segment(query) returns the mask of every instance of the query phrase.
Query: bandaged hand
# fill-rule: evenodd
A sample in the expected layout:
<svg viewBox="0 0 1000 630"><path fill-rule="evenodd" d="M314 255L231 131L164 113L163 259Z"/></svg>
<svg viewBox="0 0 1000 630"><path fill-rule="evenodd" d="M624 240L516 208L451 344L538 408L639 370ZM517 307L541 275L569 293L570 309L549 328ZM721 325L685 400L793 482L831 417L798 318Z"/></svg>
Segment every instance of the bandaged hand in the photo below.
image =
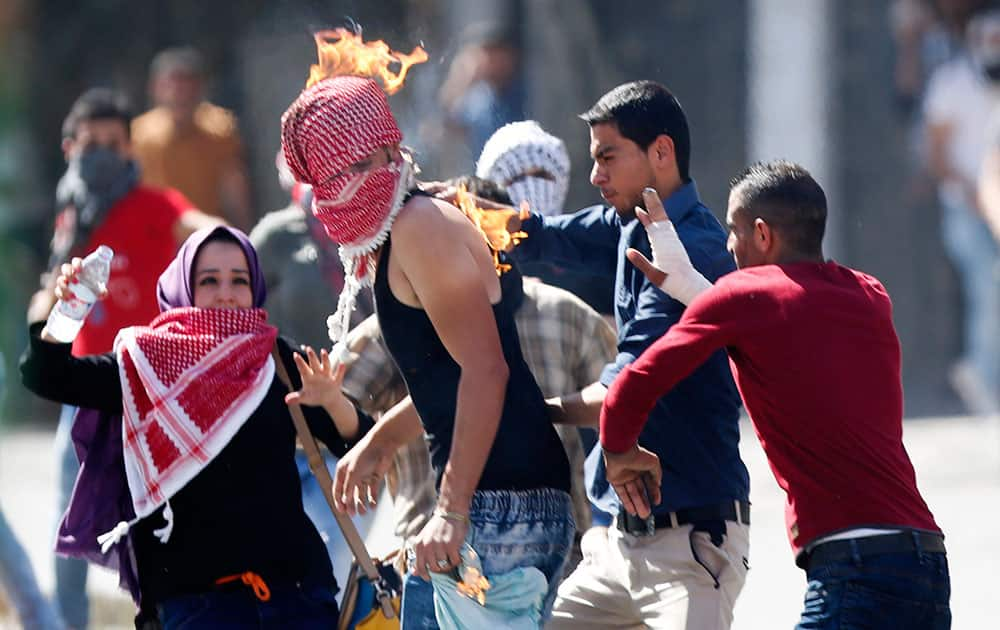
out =
<svg viewBox="0 0 1000 630"><path fill-rule="evenodd" d="M636 208L636 215L646 230L653 256L652 263L638 250L630 248L625 252L630 262L643 272L649 281L673 298L687 305L700 293L711 286L710 282L699 272L693 266L686 251L655 190L647 187L642 194L647 210Z"/></svg>

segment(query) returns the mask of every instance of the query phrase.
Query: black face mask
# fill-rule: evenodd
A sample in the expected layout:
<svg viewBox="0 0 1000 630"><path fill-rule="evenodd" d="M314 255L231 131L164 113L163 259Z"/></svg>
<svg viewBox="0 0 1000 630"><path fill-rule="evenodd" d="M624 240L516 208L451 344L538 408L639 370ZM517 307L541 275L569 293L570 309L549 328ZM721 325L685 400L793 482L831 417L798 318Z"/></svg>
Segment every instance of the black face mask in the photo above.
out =
<svg viewBox="0 0 1000 630"><path fill-rule="evenodd" d="M123 159L117 152L104 146L97 145L88 148L84 151L70 160L68 171L73 171L86 185L89 191L98 193L107 191L125 176L130 167L130 160Z"/></svg>
<svg viewBox="0 0 1000 630"><path fill-rule="evenodd" d="M123 158L114 150L99 145L90 147L71 159L66 172L59 182L56 191L57 204L60 211L70 205L75 211L74 232L69 239L62 239L57 247L54 240L50 260L50 268L76 253L75 248L85 243L91 231L102 221L111 207L135 187L139 180L139 169L136 161Z"/></svg>

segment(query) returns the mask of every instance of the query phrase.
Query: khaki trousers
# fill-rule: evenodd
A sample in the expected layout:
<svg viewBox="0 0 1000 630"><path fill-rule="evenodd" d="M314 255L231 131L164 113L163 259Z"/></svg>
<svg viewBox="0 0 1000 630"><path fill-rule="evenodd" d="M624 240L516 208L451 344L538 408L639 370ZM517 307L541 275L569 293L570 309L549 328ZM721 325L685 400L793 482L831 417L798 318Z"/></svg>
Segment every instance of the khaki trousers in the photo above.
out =
<svg viewBox="0 0 1000 630"><path fill-rule="evenodd" d="M745 583L749 548L749 526L727 522L727 533L721 547L716 547L705 532L692 532L692 525L662 529L649 537L634 537L615 528L591 528L582 540L583 560L577 568L560 586L548 630L594 630L610 628L672 630L725 630L731 626L735 601Z"/></svg>

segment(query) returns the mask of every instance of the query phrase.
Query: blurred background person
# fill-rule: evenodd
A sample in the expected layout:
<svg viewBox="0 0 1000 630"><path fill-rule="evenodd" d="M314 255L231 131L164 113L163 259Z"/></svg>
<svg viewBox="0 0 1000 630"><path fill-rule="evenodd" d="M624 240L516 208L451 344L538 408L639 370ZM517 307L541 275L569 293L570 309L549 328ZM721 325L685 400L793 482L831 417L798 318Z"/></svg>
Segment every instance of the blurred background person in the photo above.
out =
<svg viewBox="0 0 1000 630"><path fill-rule="evenodd" d="M545 131L537 121L518 121L507 124L500 128L488 139L476 163L476 176L493 182L504 189L516 208L527 201L531 210L546 216L563 214L570 182L571 164L564 141ZM607 318L614 327L612 305L614 277L578 271L545 261L531 261L518 266L526 276L536 277L547 284L570 291Z"/></svg>
<svg viewBox="0 0 1000 630"><path fill-rule="evenodd" d="M989 144L987 130L1000 99L1000 10L980 11L970 19L967 31L968 53L956 57L936 70L928 87L924 106L928 144L928 165L937 186L942 215L941 234L945 249L960 278L964 301L962 354L950 370L951 383L970 412L985 415L998 411L998 386L1000 379L1000 263L996 242L985 221L978 202L977 180Z"/></svg>
<svg viewBox="0 0 1000 630"><path fill-rule="evenodd" d="M928 164L928 148L923 103L930 78L939 67L967 53L966 34L968 23L974 11L985 5L990 0L894 0L889 7L889 25L894 47L893 82L895 106L905 135L907 169L903 190L907 204L920 214L937 213L938 207L935 182Z"/></svg>
<svg viewBox="0 0 1000 630"><path fill-rule="evenodd" d="M987 4L988 0L893 0L890 6L890 26L895 48L895 60L893 75L897 103L903 112L919 116L921 102L929 78L938 67L965 53L966 49L966 31L969 21L976 10Z"/></svg>
<svg viewBox="0 0 1000 630"><path fill-rule="evenodd" d="M24 549L11 529L1 508L0 511L0 586L3 590L0 596L5 595L12 603L22 627L41 630L60 630L65 627L54 607L42 593L37 583L34 570ZM2 352L0 355L0 401L6 390L5 370Z"/></svg>
<svg viewBox="0 0 1000 630"><path fill-rule="evenodd" d="M462 46L452 61L438 95L444 114L442 138L451 154L450 160L442 154L441 173L467 172L469 164L481 153L486 142L493 132L505 124L525 118L525 88L520 65L520 47L516 30L504 24L493 22L484 22L469 26L461 36Z"/></svg>
<svg viewBox="0 0 1000 630"><path fill-rule="evenodd" d="M204 100L207 77L202 55L193 48L171 48L157 54L150 67L149 94L154 106L151 110L136 118L133 124L135 154L142 168L144 184L174 187L189 197L198 208L211 215L225 218L231 225L248 230L253 224L253 215L241 141L234 113Z"/></svg>

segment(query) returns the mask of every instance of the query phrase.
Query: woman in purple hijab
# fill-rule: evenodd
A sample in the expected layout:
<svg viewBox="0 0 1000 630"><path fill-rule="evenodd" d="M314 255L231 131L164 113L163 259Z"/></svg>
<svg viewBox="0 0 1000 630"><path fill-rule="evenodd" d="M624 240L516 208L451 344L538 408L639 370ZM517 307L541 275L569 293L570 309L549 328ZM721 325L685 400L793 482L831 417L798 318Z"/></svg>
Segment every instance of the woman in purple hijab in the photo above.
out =
<svg viewBox="0 0 1000 630"><path fill-rule="evenodd" d="M141 609L136 626L152 620L167 628L263 627L330 628L337 622L336 585L324 543L304 511L295 456L296 435L287 404L300 402L312 433L340 456L374 424L339 392L341 372L333 369L324 354L296 355L297 343L274 334L262 309L266 292L256 252L244 233L231 227L214 227L191 234L158 281L157 292L161 315L148 326L121 331L113 354L72 357L69 344L55 343L39 321L30 325L30 344L20 364L24 385L44 398L89 409L78 417L73 435L82 468L60 530L58 551L115 568ZM289 392L276 375L239 399L260 400L235 422L227 415L228 441L212 446L209 430L192 444L170 422L177 413L211 424L204 414L215 399L226 401L226 368L247 363L250 344L236 346L243 355L228 354L201 377L196 363L185 363L192 341L218 337L213 323L255 318L258 355L262 339L276 348L297 392ZM175 399L157 397L157 393L176 391L145 375L135 379L131 354L149 349L149 362L192 377L177 379L186 388ZM141 488L162 499L146 514L136 500L138 468L145 479L164 480ZM167 416L159 430L137 432L135 422ZM55 290L60 298L78 265L65 267ZM176 489L172 471L186 467L196 471ZM137 464L134 452L152 453ZM219 414L231 414L231 408L219 403ZM183 334L192 321L198 334ZM162 467L164 453L175 458ZM226 308L241 312L225 316Z"/></svg>

